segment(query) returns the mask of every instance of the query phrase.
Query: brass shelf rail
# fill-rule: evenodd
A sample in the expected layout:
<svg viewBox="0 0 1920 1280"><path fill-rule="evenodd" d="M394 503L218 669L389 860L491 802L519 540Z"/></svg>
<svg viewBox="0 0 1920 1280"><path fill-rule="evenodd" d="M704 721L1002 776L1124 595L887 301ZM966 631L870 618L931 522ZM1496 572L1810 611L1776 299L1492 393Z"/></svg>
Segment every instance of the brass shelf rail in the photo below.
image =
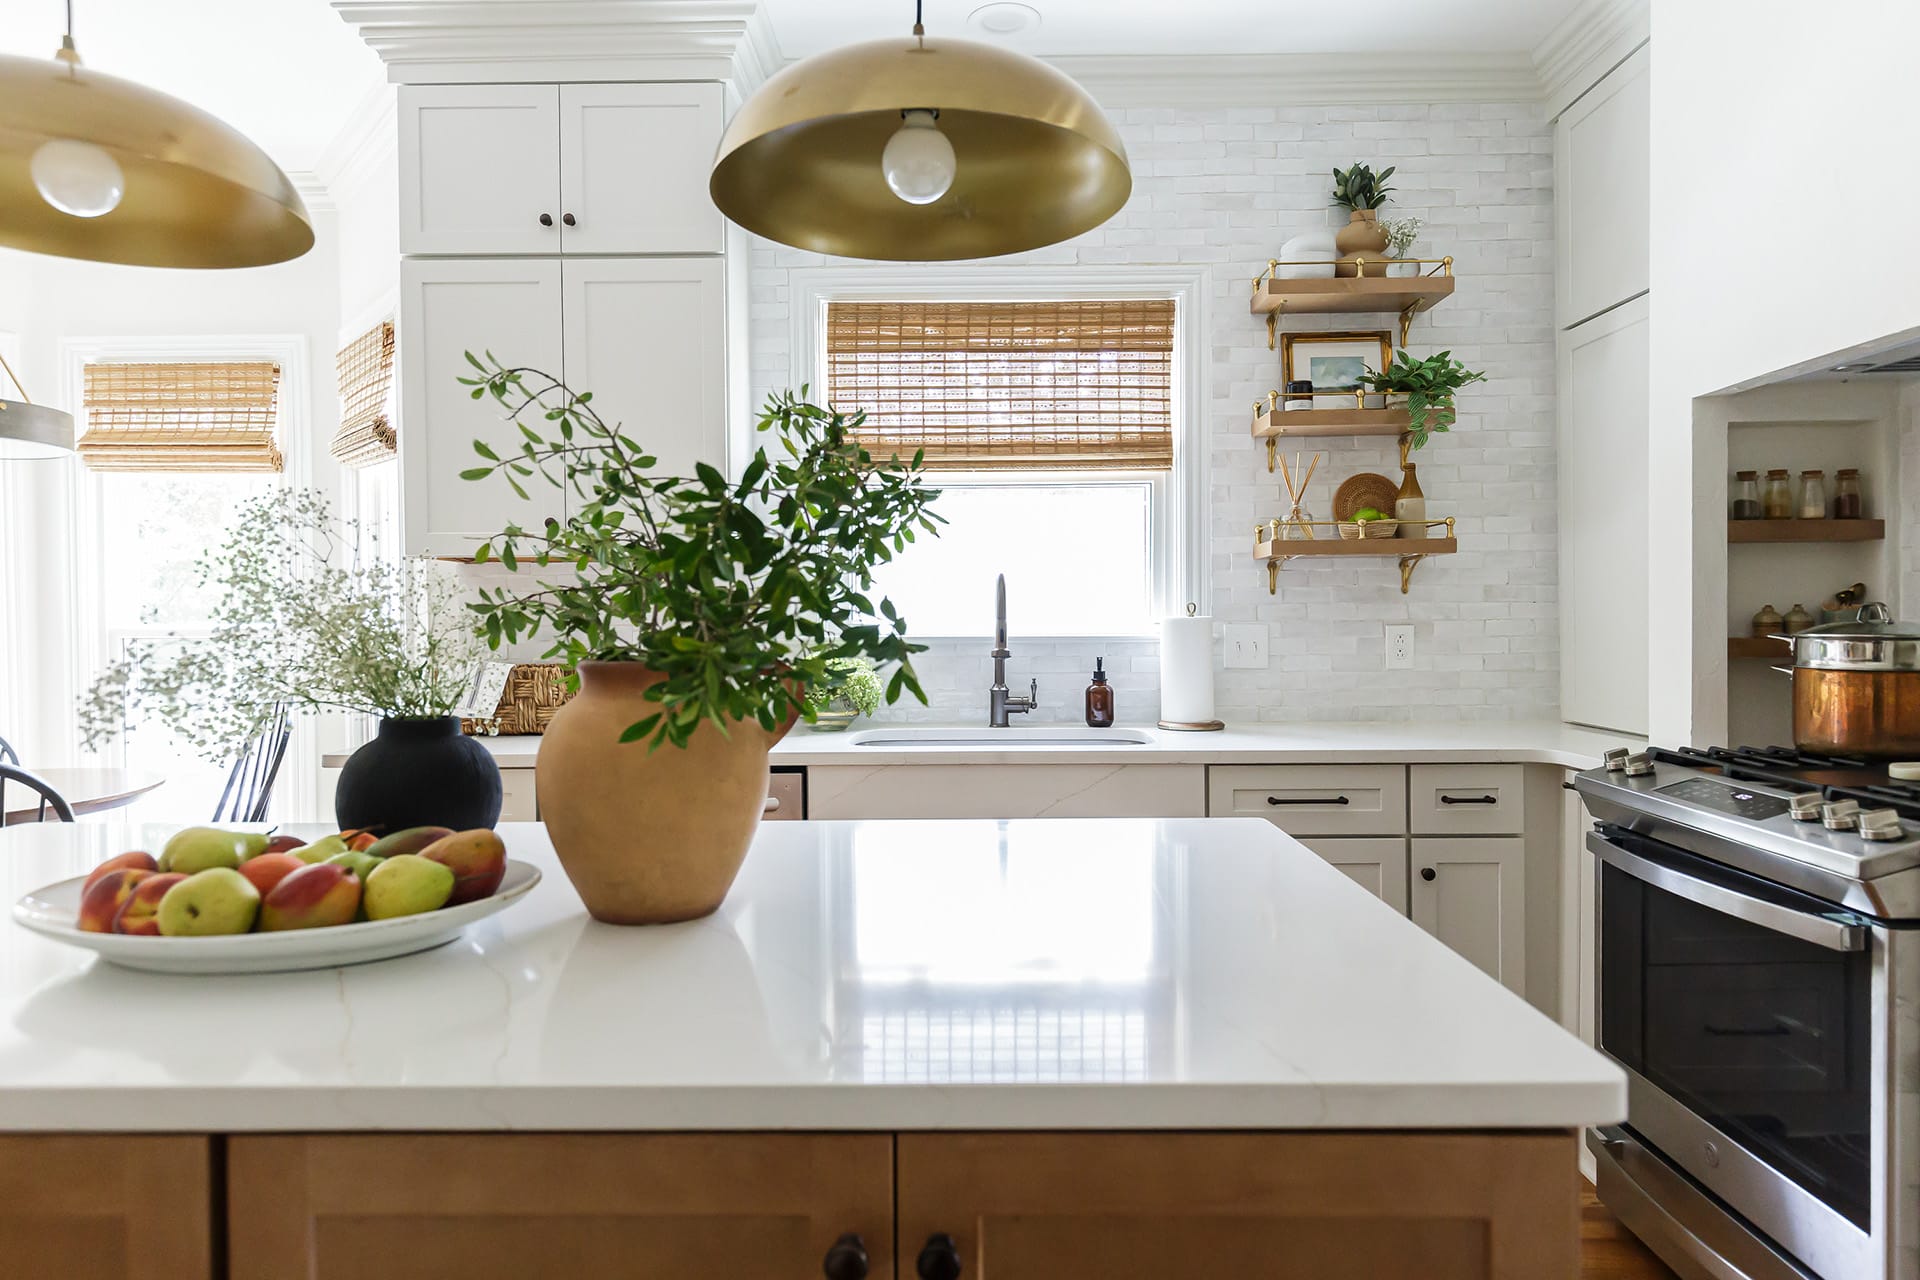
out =
<svg viewBox="0 0 1920 1280"><path fill-rule="evenodd" d="M1372 312L1398 312L1400 345L1406 346L1413 316L1452 294L1454 287L1453 260L1450 255L1439 259L1269 260L1266 269L1253 279L1250 309L1255 314L1266 314L1270 350L1276 346L1277 323L1282 314L1346 314ZM1356 275L1282 279L1275 274L1281 267L1313 267L1354 268ZM1394 276L1387 274L1394 265L1410 265L1423 269L1411 276Z"/></svg>
<svg viewBox="0 0 1920 1280"><path fill-rule="evenodd" d="M1295 559L1351 557L1396 558L1399 562L1402 595L1408 593L1414 568L1428 556L1454 554L1458 551L1454 516L1438 520L1392 521L1396 526L1410 524L1430 528L1445 526L1445 537L1420 540L1419 550L1411 549L1412 539L1341 539L1337 532L1339 521L1289 521L1278 518L1256 524L1254 557L1267 562L1270 594L1277 594L1278 571L1287 561ZM1308 537L1282 538L1286 529L1306 529ZM1324 539L1312 535L1315 528L1335 529L1334 537Z"/></svg>

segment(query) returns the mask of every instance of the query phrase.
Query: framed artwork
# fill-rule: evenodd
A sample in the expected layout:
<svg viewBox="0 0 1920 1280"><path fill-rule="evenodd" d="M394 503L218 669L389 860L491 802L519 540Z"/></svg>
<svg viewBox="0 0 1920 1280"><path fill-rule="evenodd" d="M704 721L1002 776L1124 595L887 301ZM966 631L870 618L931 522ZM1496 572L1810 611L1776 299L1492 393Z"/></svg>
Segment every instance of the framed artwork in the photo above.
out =
<svg viewBox="0 0 1920 1280"><path fill-rule="evenodd" d="M1380 331L1286 333L1281 336L1282 384L1309 380L1313 386L1312 406L1316 409L1353 408L1356 403L1353 392L1358 389L1362 372L1384 370L1392 360L1392 333Z"/></svg>

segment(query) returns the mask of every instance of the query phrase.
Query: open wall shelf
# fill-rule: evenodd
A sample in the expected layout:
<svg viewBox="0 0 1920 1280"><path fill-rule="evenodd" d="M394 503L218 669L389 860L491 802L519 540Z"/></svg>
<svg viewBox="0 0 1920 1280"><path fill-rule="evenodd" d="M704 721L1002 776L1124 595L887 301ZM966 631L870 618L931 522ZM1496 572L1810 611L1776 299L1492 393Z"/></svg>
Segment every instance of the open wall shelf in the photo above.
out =
<svg viewBox="0 0 1920 1280"><path fill-rule="evenodd" d="M1354 277L1277 278L1275 273L1284 266L1327 266L1326 262L1284 262L1270 259L1266 271L1254 279L1250 308L1253 314L1267 315L1269 348L1274 348L1277 318L1284 313L1322 315L1396 312L1400 320L1400 345L1405 347L1413 315L1431 308L1454 291L1451 257L1435 260L1408 260L1407 264L1423 269L1419 276L1387 277L1388 260L1376 260L1335 266L1357 266L1361 274Z"/></svg>
<svg viewBox="0 0 1920 1280"><path fill-rule="evenodd" d="M1408 432L1411 426L1409 410L1402 408L1349 408L1282 411L1264 410L1253 419L1251 434L1256 439L1272 439L1280 437L1371 436L1397 436Z"/></svg>
<svg viewBox="0 0 1920 1280"><path fill-rule="evenodd" d="M1733 659L1752 659L1774 661L1789 661L1792 655L1792 648L1787 642L1767 637L1731 636L1728 643L1729 657Z"/></svg>
<svg viewBox="0 0 1920 1280"><path fill-rule="evenodd" d="M1730 544L1882 541L1885 536L1885 521L1878 519L1758 519L1758 520L1728 520L1728 540Z"/></svg>
<svg viewBox="0 0 1920 1280"><path fill-rule="evenodd" d="M1408 593L1413 569L1427 556L1455 554L1459 547L1453 532L1453 519L1428 523L1445 525L1446 537L1420 539L1381 538L1377 539L1341 539L1331 522L1311 522L1316 526L1325 525L1327 535L1306 539L1285 539L1275 536L1277 522L1267 522L1257 527L1254 556L1267 563L1270 594L1277 594L1278 571L1288 560L1322 558L1395 558L1399 562L1403 595Z"/></svg>

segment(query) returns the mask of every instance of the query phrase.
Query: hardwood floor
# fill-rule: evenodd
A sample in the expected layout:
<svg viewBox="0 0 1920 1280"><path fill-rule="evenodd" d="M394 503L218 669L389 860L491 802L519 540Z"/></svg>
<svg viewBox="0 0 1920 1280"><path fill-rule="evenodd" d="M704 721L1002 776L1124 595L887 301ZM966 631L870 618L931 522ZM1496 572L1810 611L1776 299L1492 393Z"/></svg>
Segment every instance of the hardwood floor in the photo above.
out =
<svg viewBox="0 0 1920 1280"><path fill-rule="evenodd" d="M1674 1273L1623 1227L1597 1199L1593 1186L1583 1181L1580 1200L1581 1212L1580 1280L1676 1280Z"/></svg>

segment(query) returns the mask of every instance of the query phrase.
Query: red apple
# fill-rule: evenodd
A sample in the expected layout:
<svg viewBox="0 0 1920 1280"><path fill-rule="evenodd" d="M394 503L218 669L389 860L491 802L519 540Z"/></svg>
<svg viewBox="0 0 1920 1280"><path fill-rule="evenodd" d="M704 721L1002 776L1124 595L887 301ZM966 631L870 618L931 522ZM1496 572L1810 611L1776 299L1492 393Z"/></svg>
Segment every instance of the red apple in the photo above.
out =
<svg viewBox="0 0 1920 1280"><path fill-rule="evenodd" d="M264 932L340 925L352 922L360 904L361 882L348 868L332 863L316 863L303 866L282 878L264 898L258 927Z"/></svg>
<svg viewBox="0 0 1920 1280"><path fill-rule="evenodd" d="M184 873L158 873L146 877L138 882L113 918L112 928L114 932L131 935L158 936L160 932L157 916L160 901L173 885L187 878Z"/></svg>
<svg viewBox="0 0 1920 1280"><path fill-rule="evenodd" d="M154 872L142 869L122 867L110 870L82 890L77 923L81 931L111 933L116 914L139 882L152 876Z"/></svg>
<svg viewBox="0 0 1920 1280"><path fill-rule="evenodd" d="M303 837L285 834L278 834L270 837L264 853L286 853L298 848L304 847L309 841Z"/></svg>
<svg viewBox="0 0 1920 1280"><path fill-rule="evenodd" d="M258 856L242 864L239 870L264 897L287 875L309 864L287 852L270 852Z"/></svg>
<svg viewBox="0 0 1920 1280"><path fill-rule="evenodd" d="M445 905L455 905L489 897L500 887L506 868L505 845L495 831L483 827L448 835L421 851L420 856L446 866L455 873L455 889Z"/></svg>
<svg viewBox="0 0 1920 1280"><path fill-rule="evenodd" d="M137 869L152 872L158 869L157 861L151 854L141 851L134 851L121 854L103 861L88 874L83 886L83 892L110 871L118 869Z"/></svg>

